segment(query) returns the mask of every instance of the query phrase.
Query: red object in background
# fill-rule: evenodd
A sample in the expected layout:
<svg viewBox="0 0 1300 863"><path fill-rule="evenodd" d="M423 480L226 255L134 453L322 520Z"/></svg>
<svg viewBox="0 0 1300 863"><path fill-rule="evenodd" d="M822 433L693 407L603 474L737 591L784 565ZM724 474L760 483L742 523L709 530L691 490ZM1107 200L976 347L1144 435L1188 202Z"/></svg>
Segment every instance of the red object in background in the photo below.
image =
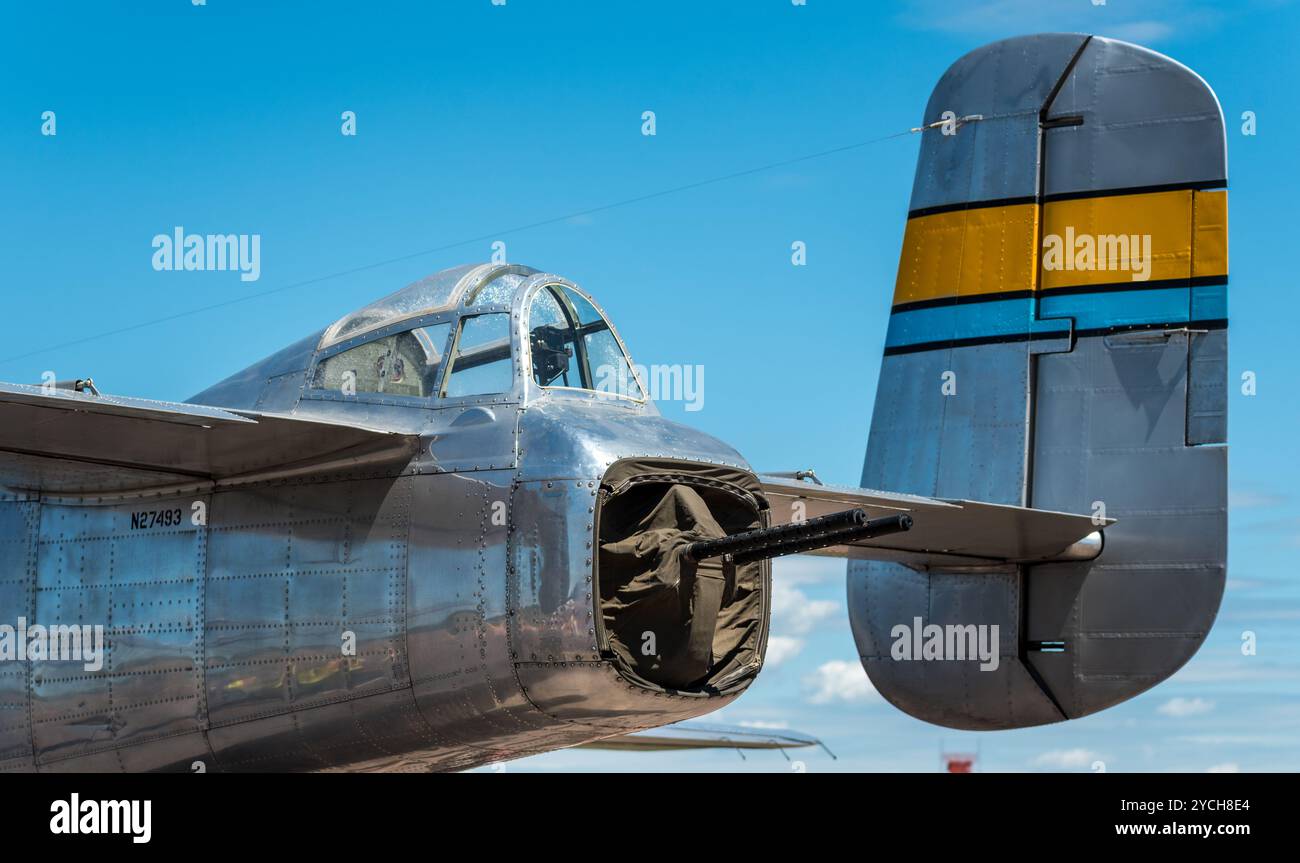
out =
<svg viewBox="0 0 1300 863"><path fill-rule="evenodd" d="M973 771L976 756L969 754L965 754L945 753L943 757L945 766L946 772L951 773L972 773Z"/></svg>

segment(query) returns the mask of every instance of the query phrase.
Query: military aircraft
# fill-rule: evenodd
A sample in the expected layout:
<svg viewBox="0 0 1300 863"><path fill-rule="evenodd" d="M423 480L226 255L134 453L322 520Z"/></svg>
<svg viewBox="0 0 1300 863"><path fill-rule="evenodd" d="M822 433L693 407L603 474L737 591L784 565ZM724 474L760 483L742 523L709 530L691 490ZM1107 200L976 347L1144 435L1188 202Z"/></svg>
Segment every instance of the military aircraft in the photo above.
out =
<svg viewBox="0 0 1300 863"><path fill-rule="evenodd" d="M728 444L658 415L610 318L590 295L564 277L513 264L459 266L425 278L346 316L181 404L102 395L87 381L0 387L0 769L14 771L456 770L576 745L661 748L672 734L635 735L709 713L737 699L762 670L771 610L771 557L803 551L845 557L851 628L866 675L889 702L918 719L963 730L1018 728L1086 716L1152 688L1194 655L1214 620L1224 584L1226 547L1226 165L1223 115L1209 86L1176 61L1122 41L1074 34L1044 34L999 41L962 56L937 83L928 105L860 488L823 486L807 473L760 475Z"/></svg>

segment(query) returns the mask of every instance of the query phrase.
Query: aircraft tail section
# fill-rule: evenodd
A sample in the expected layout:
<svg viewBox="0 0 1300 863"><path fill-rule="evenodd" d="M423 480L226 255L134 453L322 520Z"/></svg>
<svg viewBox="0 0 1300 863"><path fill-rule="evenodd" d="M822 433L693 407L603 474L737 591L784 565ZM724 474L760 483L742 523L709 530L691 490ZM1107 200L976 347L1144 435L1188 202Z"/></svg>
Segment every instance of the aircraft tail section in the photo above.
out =
<svg viewBox="0 0 1300 863"><path fill-rule="evenodd" d="M1226 551L1227 246L1225 137L1221 111L1212 90L1193 72L1164 56L1124 42L1074 34L1044 34L994 42L959 59L937 84L930 101L900 261L862 485L934 498L970 500L1119 519L1105 530L1105 549L1095 561L1005 565L981 570L854 560L849 569L849 607L861 659L877 690L911 715L951 727L981 729L1028 726L1086 715L1138 694L1174 673L1201 645L1215 617L1224 584ZM955 660L929 637L956 627L996 625L997 663Z"/></svg>

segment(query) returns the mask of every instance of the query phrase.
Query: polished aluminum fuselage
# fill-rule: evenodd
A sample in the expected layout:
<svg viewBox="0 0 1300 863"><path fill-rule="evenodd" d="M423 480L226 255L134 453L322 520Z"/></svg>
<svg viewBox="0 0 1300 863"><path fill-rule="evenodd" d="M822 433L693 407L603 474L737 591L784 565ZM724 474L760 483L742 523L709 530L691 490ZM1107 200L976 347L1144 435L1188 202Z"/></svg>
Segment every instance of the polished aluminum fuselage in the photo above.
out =
<svg viewBox="0 0 1300 863"><path fill-rule="evenodd" d="M197 493L61 497L15 495L0 503L5 534L0 563L32 603L33 619L106 625L106 667L92 674L63 662L9 663L0 682L6 699L27 696L29 719L0 729L0 768L11 770L184 770L459 769L564 747L701 715L731 701L745 686L721 694L656 692L628 681L600 650L600 615L593 591L593 548L601 477L619 459L653 457L749 469L733 449L702 433L662 419L652 403L538 386L516 360L514 390L498 396L443 401L321 394L308 387L319 333L195 397L194 402L383 428L418 437L419 450L404 464L348 464L324 473L290 467L256 482ZM132 527L131 514L176 508L187 515L175 525ZM519 318L528 286L500 308ZM205 524L188 517L197 502L206 514ZM537 274L535 283L563 281Z"/></svg>

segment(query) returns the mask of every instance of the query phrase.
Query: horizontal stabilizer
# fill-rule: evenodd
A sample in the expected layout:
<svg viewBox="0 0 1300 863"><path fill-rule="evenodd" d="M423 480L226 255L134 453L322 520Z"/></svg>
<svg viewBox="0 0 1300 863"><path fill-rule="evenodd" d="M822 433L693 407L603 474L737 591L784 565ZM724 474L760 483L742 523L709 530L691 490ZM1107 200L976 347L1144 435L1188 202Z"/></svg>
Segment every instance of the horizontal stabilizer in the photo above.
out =
<svg viewBox="0 0 1300 863"><path fill-rule="evenodd" d="M1052 560L1091 559L1100 551L1099 528L1114 523L1114 519L1094 519L1089 516L962 500L947 500L873 490L813 484L781 476L760 475L761 486L770 503L773 525L805 520L852 508L865 509L872 519L902 513L913 517L911 530L823 549L811 553L855 559L898 562L913 566L964 566Z"/></svg>
<svg viewBox="0 0 1300 863"><path fill-rule="evenodd" d="M194 485L219 484L263 477L272 471L279 476L409 458L416 448L416 437L384 431L287 416L143 399L84 394L76 391L0 383L0 487L10 490L60 494L101 494Z"/></svg>

